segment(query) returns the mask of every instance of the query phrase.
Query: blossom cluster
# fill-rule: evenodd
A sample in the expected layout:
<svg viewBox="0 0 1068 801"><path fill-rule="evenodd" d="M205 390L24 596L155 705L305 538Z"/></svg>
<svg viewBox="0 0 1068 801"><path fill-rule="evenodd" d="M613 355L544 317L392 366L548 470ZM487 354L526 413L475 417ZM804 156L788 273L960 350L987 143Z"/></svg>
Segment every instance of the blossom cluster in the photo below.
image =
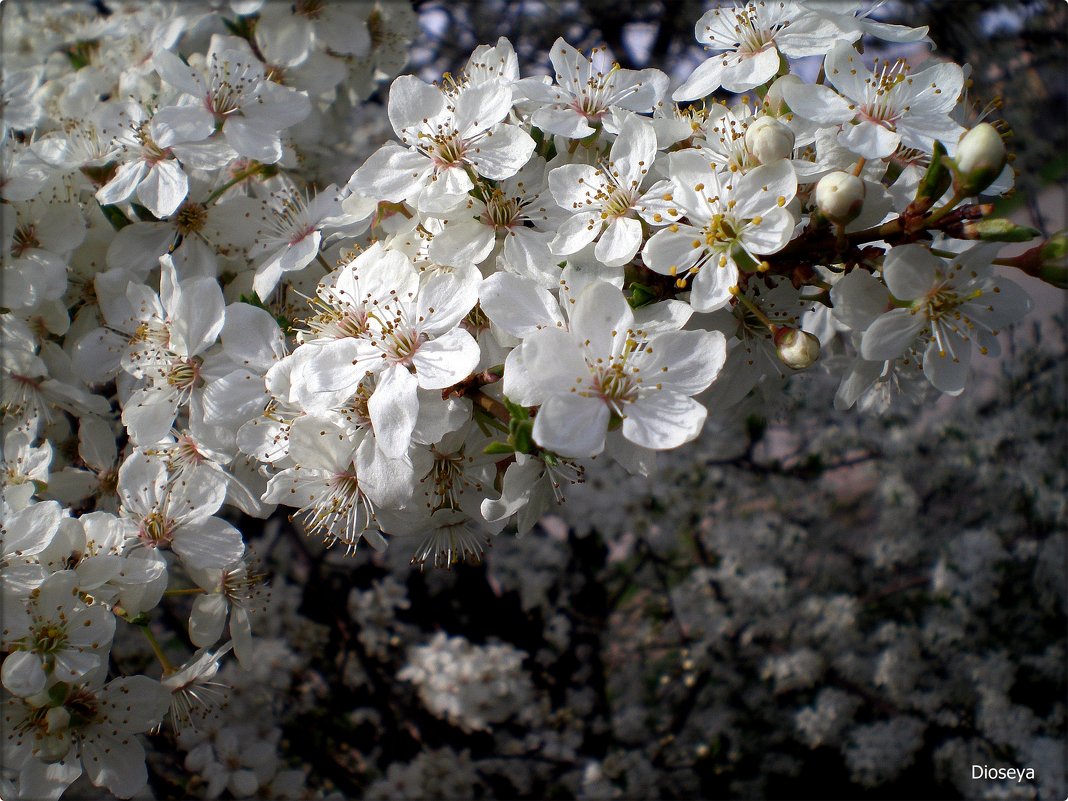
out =
<svg viewBox="0 0 1068 801"><path fill-rule="evenodd" d="M924 44L926 31L874 22L850 3L755 2L706 12L695 33L712 55L676 88L660 69L622 70L600 49L584 55L561 39L551 49L552 76L523 76L509 41L478 47L462 70L433 85L411 75L393 80L386 109L395 138L358 165L337 163L354 108L402 67L415 20L405 4L229 2L65 8L41 36L38 7L16 6L5 15L0 205L3 222L2 385L4 487L0 508L5 780L13 797L58 797L79 775L123 798L139 792L147 779L138 732L188 722L229 651L244 668L257 662L250 613L260 605L261 579L233 516L267 518L280 505L329 545L386 547L388 536L412 541L413 563L440 566L479 559L489 539L512 524L522 534L590 472L612 461L638 477L654 476L657 454L696 440L708 419L839 353L836 407L885 407L900 394L963 392L973 351L997 353L997 333L1027 313L1028 296L994 269L999 242L1030 238L974 199L1010 189L1013 177L998 130L968 118L962 67L940 61L916 70L904 61L869 66L858 46L864 37ZM492 657L513 684L519 656L500 645L469 655L464 644L443 639L413 653L409 678L427 688L437 650L462 664ZM245 792L253 778L223 770L232 746L189 737L190 758L214 792ZM139 628L162 667L161 677L115 675L112 642ZM183 639L196 651L174 663L157 638L162 598L190 597ZM484 729L500 716L475 685L450 717ZM822 58L821 79L808 84L792 68L792 59ZM1044 244L1017 265L1039 271ZM712 93L753 93L727 104Z"/></svg>

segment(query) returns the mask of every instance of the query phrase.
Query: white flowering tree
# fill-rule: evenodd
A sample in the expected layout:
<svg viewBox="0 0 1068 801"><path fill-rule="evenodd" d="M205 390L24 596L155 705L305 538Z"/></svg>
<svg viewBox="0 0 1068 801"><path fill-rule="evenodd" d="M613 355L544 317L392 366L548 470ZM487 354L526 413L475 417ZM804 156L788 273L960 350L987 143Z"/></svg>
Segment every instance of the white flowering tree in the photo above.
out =
<svg viewBox="0 0 1068 801"><path fill-rule="evenodd" d="M899 592L831 580L843 557L817 536L810 546L787 505L769 505L751 544L730 529L702 529L721 469L791 490L828 470L820 449L849 466L850 427L966 392L977 360L992 356L1033 304L1012 270L1065 288L1065 241L997 216L993 201L1015 185L1001 130L972 109L963 67L932 55L927 30L875 21L861 3L790 0L715 5L694 21L707 57L687 75L620 67L603 47L583 52L559 37L550 48L551 75L525 71L510 40L477 46L462 68L431 82L399 73L418 34L415 14L405 2L9 3L4 7L0 213L3 234L0 547L2 731L0 786L4 798L58 798L76 781L125 799L152 785L167 796L310 797L329 788L278 757L281 738L319 727L332 693L350 702L353 741L384 737L376 769L347 765L329 779L343 793L393 798L451 783L450 794L541 795L557 788L586 797L759 793L738 765L759 758L751 720L733 743L731 696L747 668L767 683L747 704L769 728L772 699L791 693L797 733L759 773L789 778L800 747L840 749L854 788L893 781L921 753L931 724L954 733L931 759L956 783L959 750L1051 768L1064 714L1014 700L1012 666L993 652L962 665L980 687L976 721L962 722L951 675L930 688L919 678L927 651L954 646L999 589L998 566L1050 572L1055 538L1047 530L1005 551L1004 534L960 513L964 534L924 545L899 530L857 575L909 563L945 616L863 627L865 608ZM403 569L478 563L491 542L509 543L482 583L457 589L475 603L505 596L531 654L503 641L423 634L404 616L417 604L441 604L430 578L410 600ZM791 464L754 458L763 418L790 396L842 438L813 437ZM632 515L613 556L574 529L606 528L619 518L621 488L667 513L641 531ZM290 568L275 583L277 619L253 621L267 602L261 565L276 548ZM748 445L726 457L674 452L712 430L728 452L747 420ZM327 620L301 615L300 590L335 593ZM1061 650L1029 653L1028 670L1052 687ZM806 576L828 588L808 597L784 564L827 559ZM879 514L917 507L887 478ZM666 602L670 636L628 594ZM602 652L605 636L626 631L628 614L645 639ZM908 47L909 58L883 62L864 53L867 43ZM328 725L295 749L335 749L341 735ZM569 533L538 522L578 498ZM1044 601L1030 645L1054 628L1058 612ZM285 515L317 542L278 541ZM323 566L369 549L383 553L341 572ZM629 749L645 719L657 730L656 746ZM299 653L337 653L334 676ZM661 710L642 692L651 676L665 688ZM1064 517L1032 501L1041 528ZM345 647L318 638L341 621ZM386 102L381 121L363 103L375 93ZM672 665L649 671L645 646ZM611 562L630 563L629 582L612 575ZM1037 480L1037 492L1064 485L1056 475ZM507 757L525 765L504 785ZM401 699L386 673L415 689ZM726 506L753 496L733 485ZM1054 369L1031 359L1029 379ZM1031 246L1003 257L1003 242Z"/></svg>

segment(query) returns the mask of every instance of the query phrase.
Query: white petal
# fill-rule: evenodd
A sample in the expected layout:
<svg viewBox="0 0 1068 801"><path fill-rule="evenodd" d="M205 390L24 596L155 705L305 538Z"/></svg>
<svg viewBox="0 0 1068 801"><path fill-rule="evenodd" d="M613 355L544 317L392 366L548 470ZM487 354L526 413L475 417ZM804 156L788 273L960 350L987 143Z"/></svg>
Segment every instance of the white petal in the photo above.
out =
<svg viewBox="0 0 1068 801"><path fill-rule="evenodd" d="M878 159L888 157L896 151L901 140L901 136L878 123L864 120L855 124L845 126L838 137L839 143L853 152L867 159Z"/></svg>
<svg viewBox="0 0 1068 801"><path fill-rule="evenodd" d="M880 315L886 311L889 300L889 294L883 284L865 269L855 269L838 280L831 290L834 317L854 331L863 332Z"/></svg>
<svg viewBox="0 0 1068 801"><path fill-rule="evenodd" d="M908 347L913 343L927 321L925 315L912 313L910 309L901 308L892 310L882 315L871 324L864 333L861 344L861 354L866 360L877 361L892 360L903 354Z"/></svg>
<svg viewBox="0 0 1068 801"><path fill-rule="evenodd" d="M480 307L493 323L510 335L522 339L528 337L541 327L563 327L564 321L559 305L553 296L530 279L504 272L497 272L482 282L479 288Z"/></svg>
<svg viewBox="0 0 1068 801"><path fill-rule="evenodd" d="M234 564L244 553L245 549L241 534L238 530L228 523L216 517L209 517L204 520L182 526L176 533L171 547L186 563L195 568L222 568Z"/></svg>
<svg viewBox="0 0 1068 801"><path fill-rule="evenodd" d="M576 457L594 456L603 450L610 413L606 404L596 397L585 397L576 393L552 395L540 408L533 429L534 440L542 447L563 456Z"/></svg>
<svg viewBox="0 0 1068 801"><path fill-rule="evenodd" d="M385 454L394 458L400 458L405 455L410 447L419 409L417 397L418 380L405 367L397 365L380 374L376 387L368 402L368 409L378 445Z"/></svg>
<svg viewBox="0 0 1068 801"><path fill-rule="evenodd" d="M131 196L141 181L147 169L147 164L141 160L136 160L120 165L112 179L97 191L95 196L99 203L103 205L115 204L124 201Z"/></svg>
<svg viewBox="0 0 1068 801"><path fill-rule="evenodd" d="M778 50L772 46L749 56L741 58L736 62L723 69L721 80L721 87L731 92L743 92L765 83L775 76L780 64L780 56Z"/></svg>
<svg viewBox="0 0 1068 801"><path fill-rule="evenodd" d="M676 89L671 98L677 102L689 101L704 97L719 88L723 69L721 56L715 55L699 65L681 86Z"/></svg>
<svg viewBox="0 0 1068 801"><path fill-rule="evenodd" d="M415 367L419 386L425 389L442 389L451 386L468 377L478 364L480 353L479 345L466 330L455 328L433 340L421 344L412 357L412 362Z"/></svg>
<svg viewBox="0 0 1068 801"><path fill-rule="evenodd" d="M16 696L25 697L37 694L44 689L47 679L39 656L33 653L25 651L17 651L7 656L0 671L0 680L5 688Z"/></svg>
<svg viewBox="0 0 1068 801"><path fill-rule="evenodd" d="M798 82L785 84L782 89L783 98L793 111L800 116L822 125L833 125L847 122L855 117L855 112L849 108L850 102L826 86Z"/></svg>
<svg viewBox="0 0 1068 801"><path fill-rule="evenodd" d="M958 333L944 332L941 338L946 351L941 351L939 342L933 338L929 343L924 354L923 363L923 370L930 383L945 394L958 395L964 390L969 373L972 350L971 342Z"/></svg>
<svg viewBox="0 0 1068 801"><path fill-rule="evenodd" d="M224 324L220 333L220 337L224 353L237 364L248 367L253 370L264 371L281 358L284 354L284 337L275 318L264 309L245 303L233 303L226 307Z"/></svg>
<svg viewBox="0 0 1068 801"><path fill-rule="evenodd" d="M607 266L620 266L630 262L636 253L642 242L642 227L637 219L620 217L613 220L602 234L595 247L595 257Z"/></svg>
<svg viewBox="0 0 1068 801"><path fill-rule="evenodd" d="M696 438L702 429L707 413L706 408L693 399L683 394L664 390L651 393L625 408L622 429L624 437L635 444L655 450L675 448Z"/></svg>
<svg viewBox="0 0 1068 801"><path fill-rule="evenodd" d="M227 142L239 155L268 164L276 163L283 156L279 133L273 126L239 117L229 118L224 126L223 134Z"/></svg>
<svg viewBox="0 0 1068 801"><path fill-rule="evenodd" d="M91 739L83 738L81 752L83 765L87 776L93 785L106 788L120 798L129 798L143 788L147 782L147 773L143 748L135 737L116 737L101 732Z"/></svg>
<svg viewBox="0 0 1068 801"><path fill-rule="evenodd" d="M469 154L469 158L478 173L483 176L495 180L506 179L516 174L529 159L535 148L536 144L530 135L517 126L508 124L501 124L478 140L477 144Z"/></svg>
<svg viewBox="0 0 1068 801"><path fill-rule="evenodd" d="M190 356L198 354L214 344L223 327L225 314L225 302L217 280L206 278L194 278L181 282L181 296L174 308L168 308L171 325L171 348L181 355Z"/></svg>
<svg viewBox="0 0 1068 801"><path fill-rule="evenodd" d="M623 345L628 335L628 330L633 328L634 317L633 312L620 290L608 283L599 281L591 284L583 290L576 301L571 313L571 330L575 341L583 344L586 354L593 357L606 357L613 354L622 353Z"/></svg>
<svg viewBox="0 0 1068 801"><path fill-rule="evenodd" d="M444 97L440 90L413 76L405 75L394 80L389 90L388 112L389 118L398 136L403 137L408 129L422 128L422 120L435 117L442 113L445 104Z"/></svg>
<svg viewBox="0 0 1068 801"><path fill-rule="evenodd" d="M684 275L707 251L704 245L704 238L699 230L690 226L680 226L674 231L666 228L658 231L649 239L642 253L642 259L648 268L662 275ZM714 261L710 266L703 267L702 271L713 269L715 265ZM694 242L698 243L699 247L694 247Z"/></svg>
<svg viewBox="0 0 1068 801"><path fill-rule="evenodd" d="M663 385L664 389L687 395L694 395L705 390L721 371L726 359L726 341L724 335L717 331L673 331L654 337L643 355L652 353L640 363L643 379L648 383L654 382Z"/></svg>
<svg viewBox="0 0 1068 801"><path fill-rule="evenodd" d="M556 236L550 244L552 252L559 255L568 255L577 252L595 239L602 229L602 223L599 212L579 212L568 219L559 226Z"/></svg>
<svg viewBox="0 0 1068 801"><path fill-rule="evenodd" d="M943 263L926 248L918 244L909 244L893 248L886 256L883 267L883 276L887 287L893 296L901 300L915 300L923 297L935 286L937 273Z"/></svg>
<svg viewBox="0 0 1068 801"><path fill-rule="evenodd" d="M219 593L210 593L198 596L194 602L189 619L189 632L190 640L198 647L209 647L215 644L221 637L226 620L229 605L223 595Z"/></svg>
<svg viewBox="0 0 1068 801"><path fill-rule="evenodd" d="M150 122L150 131L156 144L163 148L168 148L176 144L200 141L210 136L215 132L215 122L213 114L201 106L171 106L158 110Z"/></svg>
<svg viewBox="0 0 1068 801"><path fill-rule="evenodd" d="M170 217L186 198L189 188L189 179L178 162L173 159L155 162L137 189L138 200L158 218Z"/></svg>

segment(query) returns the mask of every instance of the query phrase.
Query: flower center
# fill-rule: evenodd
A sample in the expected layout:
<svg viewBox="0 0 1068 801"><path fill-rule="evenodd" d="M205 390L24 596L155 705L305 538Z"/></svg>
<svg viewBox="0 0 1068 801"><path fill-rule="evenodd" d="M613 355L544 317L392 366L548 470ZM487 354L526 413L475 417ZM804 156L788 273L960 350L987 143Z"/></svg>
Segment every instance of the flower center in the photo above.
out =
<svg viewBox="0 0 1068 801"><path fill-rule="evenodd" d="M459 495L465 484L463 451L446 454L435 449L431 449L435 458L431 470L427 475L432 486L432 495L434 499L431 505L431 511L435 512L445 508L452 509L459 509Z"/></svg>
<svg viewBox="0 0 1068 801"><path fill-rule="evenodd" d="M174 220L177 230L183 237L202 230L208 219L207 209L201 204L193 202L185 202L175 215Z"/></svg>
<svg viewBox="0 0 1068 801"><path fill-rule="evenodd" d="M349 552L354 552L361 536L370 526L374 519L374 511L370 501L362 491L354 466L350 466L348 470L336 473L326 482L326 496L313 498L311 502L298 511L294 517L301 519L307 532L322 535L329 547L340 541L345 544Z"/></svg>
<svg viewBox="0 0 1068 801"><path fill-rule="evenodd" d="M508 197L498 188L493 188L490 196L487 200L485 210L481 216L482 222L497 229L508 229L517 223L520 214L521 206L518 198Z"/></svg>
<svg viewBox="0 0 1068 801"><path fill-rule="evenodd" d="M166 517L162 513L157 511L150 514L143 519L139 527L138 537L146 547L154 548L167 547L172 543L175 528L174 521Z"/></svg>
<svg viewBox="0 0 1068 801"><path fill-rule="evenodd" d="M33 652L40 654L52 654L64 648L68 639L66 627L53 621L47 621L32 630Z"/></svg>
<svg viewBox="0 0 1068 801"><path fill-rule="evenodd" d="M166 382L180 392L191 390L197 386L200 376L201 360L196 356L177 360L171 366L166 377Z"/></svg>
<svg viewBox="0 0 1068 801"><path fill-rule="evenodd" d="M613 357L608 365L594 367L591 385L593 393L601 397L615 414L622 416L624 406L637 400L640 392L640 380L634 367L628 374L625 358Z"/></svg>
<svg viewBox="0 0 1068 801"><path fill-rule="evenodd" d="M908 79L908 66L904 60L899 59L892 64L884 61L880 71L865 80L865 101L860 108L860 115L869 121L881 123L892 130L894 124L909 107L899 108L899 97L895 90L897 86Z"/></svg>
<svg viewBox="0 0 1068 801"><path fill-rule="evenodd" d="M17 258L21 257L25 251L41 247L37 235L36 228L33 224L17 226L12 241L11 251L13 256Z"/></svg>
<svg viewBox="0 0 1068 801"><path fill-rule="evenodd" d="M143 150L143 155L146 161L153 163L166 159L170 153L169 149L164 149L154 142L150 134L149 123L146 121L141 123L135 133L135 137L139 142Z"/></svg>
<svg viewBox="0 0 1068 801"><path fill-rule="evenodd" d="M454 167L463 163L465 152L465 143L457 130L449 133L432 136L431 157L437 169L444 169Z"/></svg>

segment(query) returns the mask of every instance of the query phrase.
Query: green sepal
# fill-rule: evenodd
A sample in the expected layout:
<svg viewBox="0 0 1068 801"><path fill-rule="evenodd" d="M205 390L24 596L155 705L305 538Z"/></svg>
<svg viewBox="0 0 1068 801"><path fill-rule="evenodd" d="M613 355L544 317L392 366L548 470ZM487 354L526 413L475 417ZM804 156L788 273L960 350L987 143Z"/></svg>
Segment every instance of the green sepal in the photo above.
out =
<svg viewBox="0 0 1068 801"><path fill-rule="evenodd" d="M496 441L492 442L483 449L483 453L489 455L510 455L515 453L515 448L505 442Z"/></svg>
<svg viewBox="0 0 1068 801"><path fill-rule="evenodd" d="M731 249L731 258L734 262L740 271L750 273L758 272L761 263L748 253L739 243L735 243Z"/></svg>
<svg viewBox="0 0 1068 801"><path fill-rule="evenodd" d="M630 283L630 290L631 294L628 298L628 302L631 308L638 308L655 302L660 298L655 288L635 282Z"/></svg>
<svg viewBox="0 0 1068 801"><path fill-rule="evenodd" d="M914 202L915 211L922 213L930 209L936 201L944 195L952 183L953 177L949 168L949 162L946 149L942 143L936 140L934 144L930 164L918 186Z"/></svg>

